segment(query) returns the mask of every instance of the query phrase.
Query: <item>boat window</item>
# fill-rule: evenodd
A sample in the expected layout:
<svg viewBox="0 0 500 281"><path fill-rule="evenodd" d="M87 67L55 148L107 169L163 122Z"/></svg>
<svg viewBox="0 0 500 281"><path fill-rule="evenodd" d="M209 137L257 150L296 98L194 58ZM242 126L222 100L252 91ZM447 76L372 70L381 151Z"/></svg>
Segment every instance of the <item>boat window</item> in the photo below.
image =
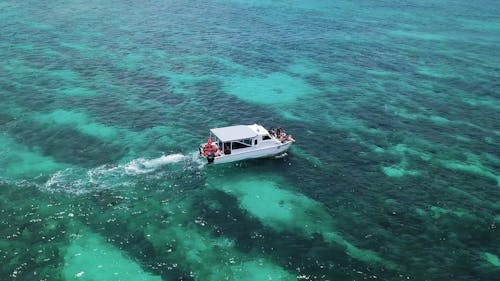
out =
<svg viewBox="0 0 500 281"><path fill-rule="evenodd" d="M268 140L272 138L268 135L264 135L263 138L263 140Z"/></svg>
<svg viewBox="0 0 500 281"><path fill-rule="evenodd" d="M241 142L248 145L252 145L252 140L250 139L243 139Z"/></svg>
<svg viewBox="0 0 500 281"><path fill-rule="evenodd" d="M232 142L232 147L233 151L235 149L247 148L251 146L251 141L250 144L246 144L241 142Z"/></svg>
<svg viewBox="0 0 500 281"><path fill-rule="evenodd" d="M225 143L224 144L224 148L223 150L224 154L231 154L231 143L227 142Z"/></svg>
<svg viewBox="0 0 500 281"><path fill-rule="evenodd" d="M258 141L259 140L255 139L254 144L255 145L257 145Z"/></svg>

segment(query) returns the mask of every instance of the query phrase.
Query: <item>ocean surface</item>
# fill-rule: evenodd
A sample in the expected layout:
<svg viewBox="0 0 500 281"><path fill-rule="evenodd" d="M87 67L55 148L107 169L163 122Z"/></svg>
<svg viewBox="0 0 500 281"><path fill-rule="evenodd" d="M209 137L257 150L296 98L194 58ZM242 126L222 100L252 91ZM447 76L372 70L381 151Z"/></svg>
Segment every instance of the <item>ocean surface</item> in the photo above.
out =
<svg viewBox="0 0 500 281"><path fill-rule="evenodd" d="M119 1L89 0L22 1L0 0L0 280L337 280L500 280L500 2L495 0L335 1L216 1ZM297 140L286 156L219 165L208 165L198 157L197 146L206 140L209 128L251 123L282 127Z"/></svg>

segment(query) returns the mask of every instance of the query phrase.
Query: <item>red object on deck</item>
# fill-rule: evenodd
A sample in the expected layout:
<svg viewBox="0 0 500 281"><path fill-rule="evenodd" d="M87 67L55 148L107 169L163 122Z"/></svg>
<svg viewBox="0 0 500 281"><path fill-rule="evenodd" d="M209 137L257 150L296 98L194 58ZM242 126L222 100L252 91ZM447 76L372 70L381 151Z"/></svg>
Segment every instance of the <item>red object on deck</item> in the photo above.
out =
<svg viewBox="0 0 500 281"><path fill-rule="evenodd" d="M217 149L213 147L213 144L212 139L213 138L209 137L206 144L205 145L203 149L203 156L206 157L207 157L209 153L214 153Z"/></svg>

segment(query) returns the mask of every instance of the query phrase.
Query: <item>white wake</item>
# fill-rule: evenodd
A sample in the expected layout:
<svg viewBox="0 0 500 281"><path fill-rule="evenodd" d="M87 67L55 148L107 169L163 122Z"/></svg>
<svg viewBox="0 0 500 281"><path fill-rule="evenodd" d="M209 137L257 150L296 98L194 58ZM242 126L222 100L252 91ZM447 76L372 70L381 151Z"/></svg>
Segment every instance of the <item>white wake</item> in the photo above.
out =
<svg viewBox="0 0 500 281"><path fill-rule="evenodd" d="M170 155L164 155L158 158L150 159L140 158L133 160L124 166L124 170L129 174L139 174L150 173L163 166L172 163L176 163L181 161L186 157L181 154L172 154Z"/></svg>
<svg viewBox="0 0 500 281"><path fill-rule="evenodd" d="M183 162L180 173L188 170L199 169L203 168L205 162L201 161L196 153L186 155L178 154L163 155L157 158L150 159L142 158L135 159L125 164L117 165L106 164L92 169L78 168L80 167L69 168L54 173L45 183L42 187L43 190L52 192L59 191L75 194L80 194L90 192L94 190L125 187L134 185L139 179L143 180L146 175L152 179L157 179L167 175L160 170L167 165L177 164Z"/></svg>

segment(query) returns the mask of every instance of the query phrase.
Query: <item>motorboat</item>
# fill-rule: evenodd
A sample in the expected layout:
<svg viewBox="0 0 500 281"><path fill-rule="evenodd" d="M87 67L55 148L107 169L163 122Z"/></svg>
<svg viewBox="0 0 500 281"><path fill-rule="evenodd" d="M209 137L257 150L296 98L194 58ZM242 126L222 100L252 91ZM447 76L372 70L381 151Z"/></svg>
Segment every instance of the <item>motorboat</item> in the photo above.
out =
<svg viewBox="0 0 500 281"><path fill-rule="evenodd" d="M268 130L262 126L257 124L251 125L239 125L210 129L210 135L207 140L207 142L200 145L199 150L201 156L207 159L208 163L212 163L216 164L225 163L255 158L268 157L284 153L295 141L291 135L286 134L282 128L272 128Z"/></svg>

